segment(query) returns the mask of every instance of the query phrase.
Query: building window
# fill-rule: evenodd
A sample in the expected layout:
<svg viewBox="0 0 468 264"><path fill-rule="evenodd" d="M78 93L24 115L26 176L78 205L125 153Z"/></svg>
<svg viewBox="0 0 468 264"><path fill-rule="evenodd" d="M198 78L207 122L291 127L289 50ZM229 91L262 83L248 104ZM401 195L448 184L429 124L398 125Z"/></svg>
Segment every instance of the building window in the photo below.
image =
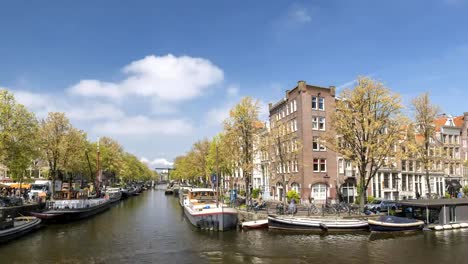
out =
<svg viewBox="0 0 468 264"><path fill-rule="evenodd" d="M317 110L324 110L325 108L325 102L323 97L320 97L312 96L312 109Z"/></svg>
<svg viewBox="0 0 468 264"><path fill-rule="evenodd" d="M295 182L291 184L291 189L295 191L299 194L300 194L300 185L297 183Z"/></svg>
<svg viewBox="0 0 468 264"><path fill-rule="evenodd" d="M297 131L298 130L297 125L297 120L295 119L293 120L294 126L294 131Z"/></svg>
<svg viewBox="0 0 468 264"><path fill-rule="evenodd" d="M407 161L403 160L401 162L402 171L406 171L406 162Z"/></svg>
<svg viewBox="0 0 468 264"><path fill-rule="evenodd" d="M338 165L339 173L344 173L344 160L340 158L339 160L338 158Z"/></svg>
<svg viewBox="0 0 468 264"><path fill-rule="evenodd" d="M321 110L325 110L325 102L323 97L319 97L318 100L318 109Z"/></svg>
<svg viewBox="0 0 468 264"><path fill-rule="evenodd" d="M326 159L320 159L320 171L322 172L326 172Z"/></svg>
<svg viewBox="0 0 468 264"><path fill-rule="evenodd" d="M313 145L312 143L313 147L313 151L319 151L319 141L318 143L319 137L315 137L314 135L313 140Z"/></svg>
<svg viewBox="0 0 468 264"><path fill-rule="evenodd" d="M315 200L325 200L326 198L326 194L327 188L325 184L319 183L318 184L314 184L311 189L311 197Z"/></svg>
<svg viewBox="0 0 468 264"><path fill-rule="evenodd" d="M312 129L314 130L318 130L318 117L312 117Z"/></svg>
<svg viewBox="0 0 468 264"><path fill-rule="evenodd" d="M313 159L313 168L314 172L326 172L326 159Z"/></svg>
<svg viewBox="0 0 468 264"><path fill-rule="evenodd" d="M389 188L389 174L387 173L384 174L384 178L383 182L384 188Z"/></svg>
<svg viewBox="0 0 468 264"><path fill-rule="evenodd" d="M321 130L325 130L325 119L326 118L322 117L317 118L320 119L317 121L319 121L318 125L318 129Z"/></svg>
<svg viewBox="0 0 468 264"><path fill-rule="evenodd" d="M321 144L321 141L319 137L318 136L314 136L313 139L313 151L326 151L326 148L324 144Z"/></svg>
<svg viewBox="0 0 468 264"><path fill-rule="evenodd" d="M293 100L293 111L294 113L297 109L296 100Z"/></svg>
<svg viewBox="0 0 468 264"><path fill-rule="evenodd" d="M313 159L313 168L314 172L319 172L319 159Z"/></svg>

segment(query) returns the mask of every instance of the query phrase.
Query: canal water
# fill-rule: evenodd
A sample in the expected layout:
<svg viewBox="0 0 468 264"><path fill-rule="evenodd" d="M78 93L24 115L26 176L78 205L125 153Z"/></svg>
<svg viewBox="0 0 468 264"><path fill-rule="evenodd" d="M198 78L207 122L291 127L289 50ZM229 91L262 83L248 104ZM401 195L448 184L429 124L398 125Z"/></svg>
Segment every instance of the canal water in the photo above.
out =
<svg viewBox="0 0 468 264"><path fill-rule="evenodd" d="M0 246L0 263L136 263L328 263L451 263L468 263L468 229L438 232L423 232L411 235L377 235L368 233L332 235L304 234L263 230L247 231L232 231L221 233L197 230L185 218L177 200L172 196L165 196L163 191L148 191L137 197L133 197L114 206L109 210L92 218L68 224L47 226L30 235Z"/></svg>

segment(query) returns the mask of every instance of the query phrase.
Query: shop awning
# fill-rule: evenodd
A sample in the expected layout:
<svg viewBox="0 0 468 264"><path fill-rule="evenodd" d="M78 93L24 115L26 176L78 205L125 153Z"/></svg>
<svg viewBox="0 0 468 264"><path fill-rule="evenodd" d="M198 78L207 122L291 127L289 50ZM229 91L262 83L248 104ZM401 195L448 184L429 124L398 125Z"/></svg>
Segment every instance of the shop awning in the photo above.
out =
<svg viewBox="0 0 468 264"><path fill-rule="evenodd" d="M11 188L21 188L19 187L27 189L30 188L30 184L24 183L23 182L20 187L20 184L21 183L13 183L8 186Z"/></svg>

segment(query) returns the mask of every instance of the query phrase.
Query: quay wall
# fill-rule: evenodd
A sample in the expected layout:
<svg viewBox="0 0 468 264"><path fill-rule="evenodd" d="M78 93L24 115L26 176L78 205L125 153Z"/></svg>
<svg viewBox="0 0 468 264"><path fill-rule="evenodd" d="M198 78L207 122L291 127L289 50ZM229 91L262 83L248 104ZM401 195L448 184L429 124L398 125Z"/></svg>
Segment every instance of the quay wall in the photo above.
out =
<svg viewBox="0 0 468 264"><path fill-rule="evenodd" d="M1 212L3 216L8 216L15 217L24 215L25 216L30 215L29 212L34 211L38 211L44 208L45 207L45 203L34 203L32 204L28 204L20 206L6 207L0 207L0 212Z"/></svg>

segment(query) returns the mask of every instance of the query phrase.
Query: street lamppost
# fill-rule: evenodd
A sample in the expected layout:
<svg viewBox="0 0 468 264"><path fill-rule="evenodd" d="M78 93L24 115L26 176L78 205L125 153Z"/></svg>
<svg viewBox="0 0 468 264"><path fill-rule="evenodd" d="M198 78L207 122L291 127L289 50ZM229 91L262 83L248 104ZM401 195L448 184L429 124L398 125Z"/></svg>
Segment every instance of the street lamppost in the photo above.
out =
<svg viewBox="0 0 468 264"><path fill-rule="evenodd" d="M328 187L330 176L329 178L328 174L327 174L323 177L325 182L326 187L325 198L325 205L328 205Z"/></svg>

